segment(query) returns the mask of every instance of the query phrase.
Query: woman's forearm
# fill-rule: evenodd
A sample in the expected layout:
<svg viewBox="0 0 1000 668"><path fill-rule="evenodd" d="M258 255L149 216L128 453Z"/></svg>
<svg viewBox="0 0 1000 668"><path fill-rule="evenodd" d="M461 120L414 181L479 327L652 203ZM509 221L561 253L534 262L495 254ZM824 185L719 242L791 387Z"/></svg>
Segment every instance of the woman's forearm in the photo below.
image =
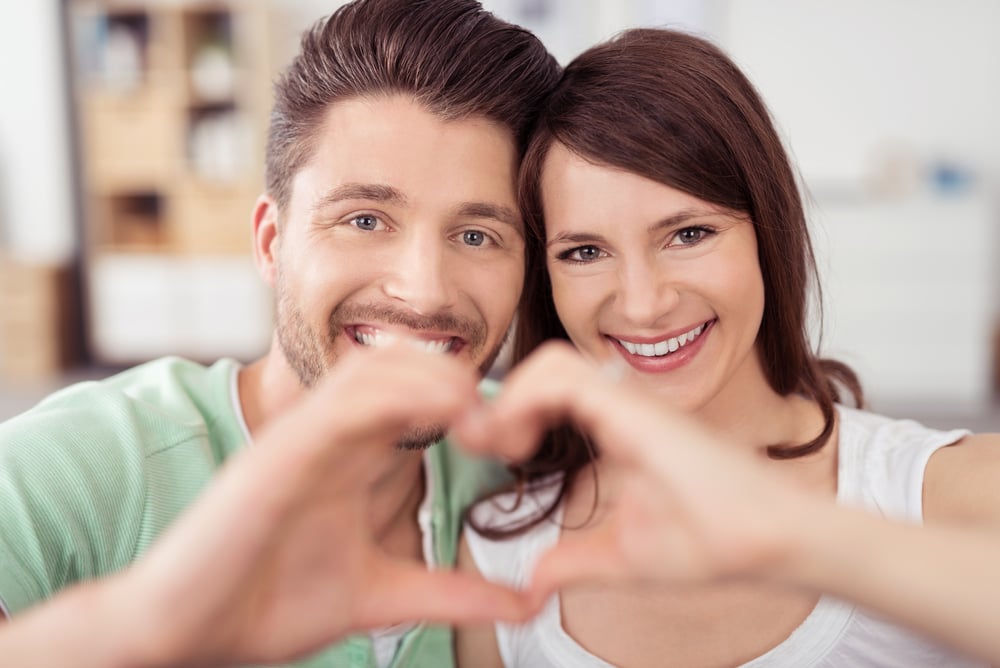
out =
<svg viewBox="0 0 1000 668"><path fill-rule="evenodd" d="M981 531L917 526L888 521L857 509L817 504L816 513L808 523L799 523L794 539L789 542L791 556L782 579L790 584L833 595L856 603L954 646L963 648L993 662L1000 663L1000 580L997 564L1000 559L1000 537Z"/></svg>

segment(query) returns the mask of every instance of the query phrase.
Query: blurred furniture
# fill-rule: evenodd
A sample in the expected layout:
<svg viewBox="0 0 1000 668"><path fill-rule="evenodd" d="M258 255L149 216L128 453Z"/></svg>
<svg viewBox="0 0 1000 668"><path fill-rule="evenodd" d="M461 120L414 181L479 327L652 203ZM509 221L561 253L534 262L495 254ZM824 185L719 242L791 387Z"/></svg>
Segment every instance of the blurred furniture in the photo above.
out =
<svg viewBox="0 0 1000 668"><path fill-rule="evenodd" d="M270 54L270 17L264 4L250 0L208 3L179 0L170 3L117 0L73 0L66 5L74 52L74 83L85 221L83 239L84 288L90 357L102 364L128 364L168 353L206 361L224 355L249 358L263 351L270 338L270 295L254 271L251 258L251 212L255 198L262 191L263 147L274 67Z"/></svg>
<svg viewBox="0 0 1000 668"><path fill-rule="evenodd" d="M21 382L54 376L79 360L79 339L75 336L76 304L74 274L69 267L63 265L29 262L0 253L0 380Z"/></svg>

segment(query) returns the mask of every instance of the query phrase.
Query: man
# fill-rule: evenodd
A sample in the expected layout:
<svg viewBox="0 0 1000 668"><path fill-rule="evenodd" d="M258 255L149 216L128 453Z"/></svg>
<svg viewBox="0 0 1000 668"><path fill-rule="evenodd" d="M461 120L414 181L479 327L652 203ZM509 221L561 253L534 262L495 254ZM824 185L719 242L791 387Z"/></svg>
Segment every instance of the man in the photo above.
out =
<svg viewBox="0 0 1000 668"><path fill-rule="evenodd" d="M534 35L490 16L474 0L356 0L315 26L304 36L301 51L278 83L267 149L267 189L252 213L257 266L276 292L276 333L268 355L243 369L227 359L206 368L174 358L152 362L100 383L69 388L0 427L0 604L12 616L72 583L117 571L141 554L199 493L229 456L252 444L261 427L326 375L337 379L328 410L353 416L357 395L374 391L361 365L338 377L344 358L400 334L420 341L421 346L486 371L501 348L522 288L524 245L515 192L516 165L536 108L558 76L558 66ZM440 445L421 452L441 436L439 426L420 422L407 431L375 482L366 519L378 544L387 554L444 566L453 563L460 512L494 473ZM307 665L447 666L451 661L451 638L444 628L402 626L351 639L316 655Z"/></svg>

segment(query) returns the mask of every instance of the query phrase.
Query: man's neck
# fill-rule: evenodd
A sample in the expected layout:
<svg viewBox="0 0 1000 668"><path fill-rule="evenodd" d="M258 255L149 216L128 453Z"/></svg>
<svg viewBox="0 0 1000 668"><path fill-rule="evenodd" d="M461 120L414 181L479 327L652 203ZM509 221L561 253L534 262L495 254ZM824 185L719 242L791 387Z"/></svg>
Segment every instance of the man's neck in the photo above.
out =
<svg viewBox="0 0 1000 668"><path fill-rule="evenodd" d="M398 451L391 453L392 460L375 483L372 490L370 508L370 525L374 539L389 554L423 561L422 536L418 521L418 512L426 491L422 465L422 451ZM304 390L298 378L281 355L273 349L268 355L241 369L238 378L239 400L244 419L252 437L259 433L261 427L303 395Z"/></svg>
<svg viewBox="0 0 1000 668"><path fill-rule="evenodd" d="M419 509L427 492L423 466L422 453L417 451L398 451L392 454L396 460L393 465L374 485L371 498L369 520L375 542L389 555L424 562L423 537L418 518Z"/></svg>
<svg viewBox="0 0 1000 668"><path fill-rule="evenodd" d="M264 424L286 409L305 392L298 378L281 355L272 350L269 354L247 366L239 371L238 384L239 399L244 418L251 435L256 435Z"/></svg>

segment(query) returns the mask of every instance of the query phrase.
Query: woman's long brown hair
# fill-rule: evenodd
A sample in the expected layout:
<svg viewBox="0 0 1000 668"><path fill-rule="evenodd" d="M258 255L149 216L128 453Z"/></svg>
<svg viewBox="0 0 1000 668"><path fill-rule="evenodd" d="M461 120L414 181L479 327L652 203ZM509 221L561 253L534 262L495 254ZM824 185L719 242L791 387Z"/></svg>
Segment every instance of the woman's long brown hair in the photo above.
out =
<svg viewBox="0 0 1000 668"><path fill-rule="evenodd" d="M756 342L769 385L782 397L795 393L813 399L821 409L825 426L815 438L802 444L773 444L767 451L775 459L797 458L820 450L829 439L835 426L835 402L840 400L838 385L847 389L859 406L864 403L860 383L852 370L841 362L817 358L807 333L807 301L811 280L817 292L817 307L821 297L801 197L789 160L763 101L747 78L723 52L704 39L678 31L638 28L580 54L567 68L543 110L520 170L519 197L528 230L526 283L514 343L514 362L522 360L546 339L569 339L556 314L546 267L541 174L548 150L556 141L588 161L640 175L712 203L746 214L754 223L765 292L764 314ZM503 537L519 534L554 514L576 475L594 456L584 436L567 427L549 434L532 460L514 468L520 487L560 471L556 500L539 515L513 525L473 527L488 537Z"/></svg>

